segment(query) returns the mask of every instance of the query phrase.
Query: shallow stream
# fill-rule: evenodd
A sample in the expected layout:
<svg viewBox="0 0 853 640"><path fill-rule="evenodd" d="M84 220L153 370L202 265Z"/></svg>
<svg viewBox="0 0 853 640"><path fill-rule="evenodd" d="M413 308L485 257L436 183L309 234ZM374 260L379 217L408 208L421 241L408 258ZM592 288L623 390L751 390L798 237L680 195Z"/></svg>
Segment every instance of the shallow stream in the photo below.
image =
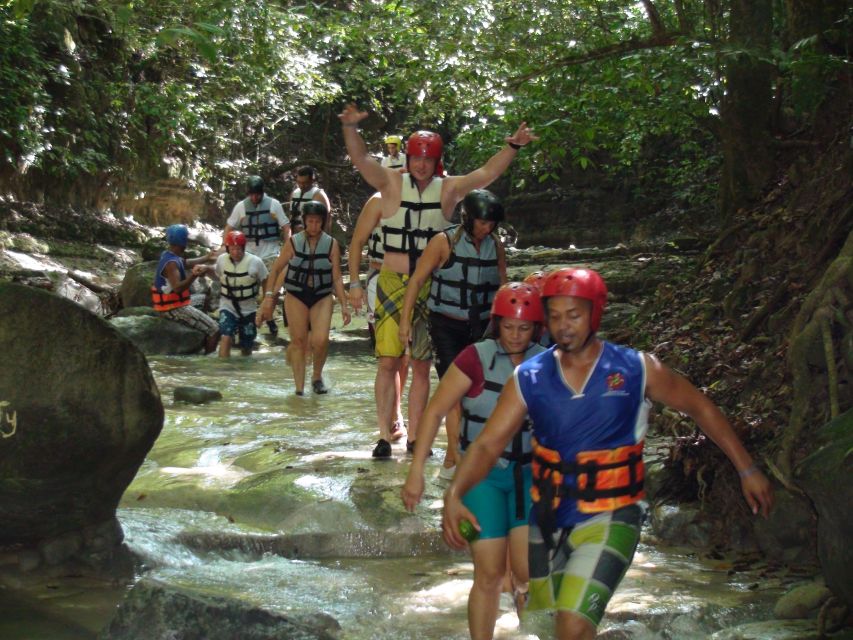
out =
<svg viewBox="0 0 853 640"><path fill-rule="evenodd" d="M321 611L340 622L343 639L467 638L466 601L473 570L468 555L449 552L439 539L438 526L443 485L436 477L443 456L444 440L437 441L426 495L416 515L406 514L398 495L408 467L403 440L395 445L391 461L372 461L371 450L376 438L373 401L374 360L369 351L362 317L344 331L335 331L325 374L329 395L296 397L281 347L262 335L260 348L250 358L154 357L149 359L166 408L166 421L159 439L125 495L119 513L129 547L143 559L146 572L166 582L243 600L279 611ZM772 606L782 591L780 581L733 569L731 561L704 561L688 550L664 549L645 542L609 608L602 630L603 637L696 638L739 623L770 618ZM128 586L63 576L45 593L44 586L23 582L0 605L0 638L92 639L105 624ZM502 601L496 638L549 638L549 616L530 617L520 626L509 594ZM175 386L202 386L220 390L224 399L203 406L172 401Z"/></svg>

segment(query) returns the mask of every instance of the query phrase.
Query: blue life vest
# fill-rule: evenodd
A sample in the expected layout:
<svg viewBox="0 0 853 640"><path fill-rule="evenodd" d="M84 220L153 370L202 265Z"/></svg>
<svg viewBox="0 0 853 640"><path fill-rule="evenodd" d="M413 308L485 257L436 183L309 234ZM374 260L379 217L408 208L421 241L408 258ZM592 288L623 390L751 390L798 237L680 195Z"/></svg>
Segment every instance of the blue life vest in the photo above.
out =
<svg viewBox="0 0 853 640"><path fill-rule="evenodd" d="M495 239L491 234L482 240L478 251L470 237L460 224L444 230L450 245L450 256L446 263L433 272L428 306L430 311L443 314L456 319L469 320L489 320L493 298L500 285Z"/></svg>

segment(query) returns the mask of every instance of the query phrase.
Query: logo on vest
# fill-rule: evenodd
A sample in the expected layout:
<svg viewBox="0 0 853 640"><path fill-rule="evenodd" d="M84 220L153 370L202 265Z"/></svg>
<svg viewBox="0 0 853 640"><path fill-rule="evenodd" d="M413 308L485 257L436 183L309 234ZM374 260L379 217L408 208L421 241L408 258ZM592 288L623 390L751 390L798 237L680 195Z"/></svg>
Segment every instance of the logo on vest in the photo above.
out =
<svg viewBox="0 0 853 640"><path fill-rule="evenodd" d="M626 381L621 372L615 372L606 377L607 392L602 395L607 396L625 396L629 394L624 389Z"/></svg>

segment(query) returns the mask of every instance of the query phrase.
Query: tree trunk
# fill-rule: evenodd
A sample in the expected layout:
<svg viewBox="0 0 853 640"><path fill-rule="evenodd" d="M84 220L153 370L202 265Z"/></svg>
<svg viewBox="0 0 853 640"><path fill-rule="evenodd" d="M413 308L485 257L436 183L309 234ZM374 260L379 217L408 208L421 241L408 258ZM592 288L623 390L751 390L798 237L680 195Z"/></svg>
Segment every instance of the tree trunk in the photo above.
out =
<svg viewBox="0 0 853 640"><path fill-rule="evenodd" d="M730 54L726 70L726 91L722 104L722 132L724 160L719 195L720 213L726 221L733 222L735 211L757 200L773 172L772 140L770 134L770 126L772 111L772 90L771 65L761 59L769 54L772 34L772 0L730 0L730 45L735 51Z"/></svg>

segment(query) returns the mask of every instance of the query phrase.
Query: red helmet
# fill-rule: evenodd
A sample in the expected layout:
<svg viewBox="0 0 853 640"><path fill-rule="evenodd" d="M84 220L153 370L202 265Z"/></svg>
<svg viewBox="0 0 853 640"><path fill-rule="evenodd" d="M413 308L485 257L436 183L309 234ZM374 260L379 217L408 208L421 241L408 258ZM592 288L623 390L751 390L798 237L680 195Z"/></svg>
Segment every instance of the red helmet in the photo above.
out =
<svg viewBox="0 0 853 640"><path fill-rule="evenodd" d="M496 293L493 302L491 312L492 316L503 317L541 323L544 319L544 313L539 292L531 285L519 282L510 282L500 287Z"/></svg>
<svg viewBox="0 0 853 640"><path fill-rule="evenodd" d="M245 247L247 243L246 237L243 232L237 231L231 231L226 235L225 242L226 247L231 246L238 246Z"/></svg>
<svg viewBox="0 0 853 640"><path fill-rule="evenodd" d="M435 175L442 176L443 172L442 156L443 152L443 142L441 136L434 132L422 130L414 133L408 138L406 148L407 164L410 157L424 157L431 158L436 160Z"/></svg>
<svg viewBox="0 0 853 640"><path fill-rule="evenodd" d="M592 302L592 310L590 322L592 331L598 330L606 303L607 297L607 287L602 277L595 270L579 268L563 268L552 272L546 276L542 289L542 298L546 299L553 296L570 296L582 298Z"/></svg>
<svg viewBox="0 0 853 640"><path fill-rule="evenodd" d="M541 296L543 283L547 275L544 271L539 270L530 273L524 278L523 282L531 285L538 290Z"/></svg>

